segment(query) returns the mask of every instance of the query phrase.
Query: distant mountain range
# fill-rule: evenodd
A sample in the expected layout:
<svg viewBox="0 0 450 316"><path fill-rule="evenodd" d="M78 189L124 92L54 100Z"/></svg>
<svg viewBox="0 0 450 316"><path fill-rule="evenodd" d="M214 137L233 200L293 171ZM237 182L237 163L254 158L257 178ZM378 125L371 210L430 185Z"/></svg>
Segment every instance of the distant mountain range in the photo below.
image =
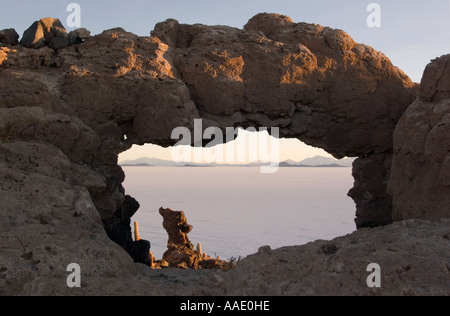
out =
<svg viewBox="0 0 450 316"><path fill-rule="evenodd" d="M239 167L255 167L267 164L259 162L254 162L247 164L236 164L232 165L228 164L206 163L196 163L190 162L176 163L172 161L146 157L143 157L135 160L127 160L118 164L122 166L145 166L152 167L150 166L179 167L232 167L230 166ZM280 167L351 167L355 158L347 158L339 160L332 158L320 156L310 158L297 162L290 160L280 162Z"/></svg>

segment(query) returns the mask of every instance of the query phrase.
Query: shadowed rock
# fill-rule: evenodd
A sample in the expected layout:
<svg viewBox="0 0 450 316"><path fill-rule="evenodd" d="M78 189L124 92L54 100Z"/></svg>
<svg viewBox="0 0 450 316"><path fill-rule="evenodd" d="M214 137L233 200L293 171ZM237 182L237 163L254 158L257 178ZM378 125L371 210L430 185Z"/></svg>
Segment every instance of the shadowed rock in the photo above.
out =
<svg viewBox="0 0 450 316"><path fill-rule="evenodd" d="M90 37L90 31L84 28L80 28L73 31L71 31L68 35L69 39L69 43L70 45L74 45L84 43L82 42Z"/></svg>
<svg viewBox="0 0 450 316"><path fill-rule="evenodd" d="M392 223L392 198L386 190L386 185L390 172L389 172L391 165L392 155L381 154L379 155L371 155L367 157L358 159L354 162L353 167L354 186L350 191L348 195L355 201L357 210L356 215L356 222L357 228L372 227L383 226Z"/></svg>
<svg viewBox="0 0 450 316"><path fill-rule="evenodd" d="M68 40L68 36L64 27L59 19L46 18L40 20L33 23L32 26L25 31L21 40L20 44L26 47L31 48L37 49L49 44L53 42L52 46L58 49L67 47L69 44ZM68 44L65 46L63 45Z"/></svg>
<svg viewBox="0 0 450 316"><path fill-rule="evenodd" d="M55 37L51 39L48 45L51 48L56 51L60 49L61 49L65 48L69 46L69 38L67 37Z"/></svg>
<svg viewBox="0 0 450 316"><path fill-rule="evenodd" d="M19 41L18 42L19 37L19 34L14 30L16 29L10 28L12 29L8 29L2 30L0 32L0 44L5 45L18 45Z"/></svg>
<svg viewBox="0 0 450 316"><path fill-rule="evenodd" d="M134 260L135 263L141 263L146 265L150 267L152 267L153 263L153 257L150 252L151 246L150 242L149 242L145 240L140 240L131 243L126 246L126 250L131 256Z"/></svg>
<svg viewBox="0 0 450 316"><path fill-rule="evenodd" d="M416 218L432 220L437 220L450 217L450 81L450 55L446 55L432 61L426 68L422 81L420 97L411 105L402 117L395 131L394 138L394 156L391 175L389 181L389 187L394 201L393 219L397 221L412 218Z"/></svg>

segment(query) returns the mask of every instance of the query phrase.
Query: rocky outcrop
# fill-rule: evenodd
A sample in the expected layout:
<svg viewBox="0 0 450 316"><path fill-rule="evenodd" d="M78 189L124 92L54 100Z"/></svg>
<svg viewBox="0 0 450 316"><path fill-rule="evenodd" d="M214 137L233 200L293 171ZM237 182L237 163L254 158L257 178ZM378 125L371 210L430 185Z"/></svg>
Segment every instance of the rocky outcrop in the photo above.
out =
<svg viewBox="0 0 450 316"><path fill-rule="evenodd" d="M0 226L0 295L32 294L37 295L47 293L52 290L68 288L66 284L67 273L66 269L69 264L76 263L81 266L84 280L83 285L88 286L91 277L109 278L131 276L135 273L136 269L130 257L116 244L107 237L99 214L87 188L106 186L105 179L90 168L72 163L60 149L52 145L39 142L19 141L0 143Z"/></svg>
<svg viewBox="0 0 450 316"><path fill-rule="evenodd" d="M427 295L446 296L450 295L450 222L446 220L433 223L417 220L409 220L380 228L362 229L350 235L330 241L318 241L297 247L289 247L273 250L268 247L261 248L257 254L248 257L238 263L236 268L229 272L215 275L216 285L207 292L215 295L238 296L258 296L265 295L286 296L313 295L324 296L393 296L418 296ZM380 268L381 288L368 288L367 281L373 270L367 271L368 265L376 263Z"/></svg>
<svg viewBox="0 0 450 316"><path fill-rule="evenodd" d="M3 45L10 45L14 46L19 44L18 38L19 40L19 34L14 30L16 29L10 28L12 29L8 29L2 30L0 32L0 44Z"/></svg>
<svg viewBox="0 0 450 316"><path fill-rule="evenodd" d="M394 138L394 158L392 166L392 172L389 182L389 187L394 199L393 220L401 220L411 218L418 218L436 220L450 217L450 75L450 55L446 55L433 61L426 69L422 80L420 97L410 106L401 119L395 131Z"/></svg>
<svg viewBox="0 0 450 316"><path fill-rule="evenodd" d="M175 211L168 209L160 208L159 212L163 219L163 226L168 234L168 241L167 245L168 249L164 254L162 260L168 262L169 266L175 268L186 268L195 269L204 268L209 269L218 268L223 269L230 266L230 263L220 260L220 258L214 259L202 252L201 245L195 251L193 245L187 235L192 231L193 226L188 224L184 211Z"/></svg>
<svg viewBox="0 0 450 316"><path fill-rule="evenodd" d="M33 241L36 248L44 244L46 239L75 240L89 248L73 252L92 264L92 271L105 271L94 267L100 255L109 260L106 271L118 264L130 272L134 266L110 239L123 248L139 263L148 257L148 243L135 244L132 238L130 220L140 204L127 194L122 186L125 175L117 163L118 155L135 144L151 143L167 147L176 143L171 137L174 128L184 126L192 130L194 119L203 118L203 128L216 126L222 129L233 126L280 127L280 137L297 138L311 145L323 148L338 158L346 156L361 157L355 164L356 185L351 195L357 202L359 227L389 223L391 200L386 189L393 143L393 131L400 117L416 96L416 85L382 54L367 46L355 43L345 32L313 24L295 23L285 16L262 14L252 18L243 30L222 26L184 25L172 20L158 24L150 37L140 37L117 28L86 39L83 44L56 50L47 47L54 38L70 38L53 19L38 22L22 41L33 49L17 46L0 48L0 132L2 143L0 163L5 180L2 193L12 204L2 210L1 225L9 228L0 233L4 240L20 240L20 227L31 222L40 229L29 229L24 244ZM55 255L42 251L37 259L29 254L44 267L40 276L49 276L57 257L60 264L71 260L72 247L61 246ZM30 273L30 260L7 269L14 275L26 275L18 286L23 288L37 281L36 273ZM31 252L18 242L9 245L5 261ZM41 206L32 202L42 194L46 194ZM43 210L44 220L39 220L35 204ZM88 209L81 218L70 211ZM99 230L99 217L106 232ZM92 251L87 249L102 249L107 253ZM50 230L50 237L45 237L46 228ZM85 202L76 208L78 199ZM54 180L56 187L46 185ZM112 260L119 253L119 261ZM48 189L38 189L39 184Z"/></svg>
<svg viewBox="0 0 450 316"><path fill-rule="evenodd" d="M37 49L45 46L46 45L54 45L57 43L67 40L67 45L64 47L68 47L68 38L66 30L62 24L59 19L45 18L35 22L25 31L21 40L20 44L26 47L31 48Z"/></svg>
<svg viewBox="0 0 450 316"><path fill-rule="evenodd" d="M38 49L47 46L56 51L73 45L82 43L86 39L90 37L90 32L83 28L72 31L68 34L59 19L47 18L34 22L24 33L20 43L23 47Z"/></svg>
<svg viewBox="0 0 450 316"><path fill-rule="evenodd" d="M386 184L389 177L392 159L392 155L388 154L377 154L355 160L353 167L354 186L350 191L348 195L355 201L357 210L355 222L358 228L383 226L392 223L392 198L386 190Z"/></svg>
<svg viewBox="0 0 450 316"><path fill-rule="evenodd" d="M163 219L163 228L167 231L169 239L167 245L168 249L163 256L163 260L167 261L171 267L177 267L184 262L189 267L197 267L199 259L194 250L194 248L187 235L193 230L193 226L188 224L184 212L161 208L159 212Z"/></svg>
<svg viewBox="0 0 450 316"><path fill-rule="evenodd" d="M90 36L91 32L84 28L80 28L73 31L69 32L68 36L69 40L69 45L75 45L80 44L84 42L84 40L88 39L91 35Z"/></svg>

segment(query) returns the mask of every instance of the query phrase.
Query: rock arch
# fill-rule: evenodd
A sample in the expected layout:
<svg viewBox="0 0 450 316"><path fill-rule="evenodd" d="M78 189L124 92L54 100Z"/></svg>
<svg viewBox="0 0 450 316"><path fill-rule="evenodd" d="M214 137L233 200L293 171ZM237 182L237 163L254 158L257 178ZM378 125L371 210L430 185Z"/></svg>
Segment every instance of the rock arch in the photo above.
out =
<svg viewBox="0 0 450 316"><path fill-rule="evenodd" d="M13 140L36 145L36 159L47 163L35 165L10 159L10 167L44 173L78 187L87 189L109 237L132 254L137 253L131 235L130 218L139 208L138 202L126 194L122 186L125 174L117 164L118 154L137 144L151 143L166 146L174 145L170 132L176 127L183 126L193 129L194 118L203 118L205 127L280 127L281 137L295 137L310 145L323 148L338 158L359 157L354 166L355 187L349 192L357 206L357 227L384 225L391 222L392 200L386 189L392 159L393 131L403 113L416 97L417 87L402 71L392 65L386 56L365 45L355 43L345 32L313 24L295 23L288 17L274 14L259 14L250 20L243 30L224 26L183 25L172 19L158 24L150 37L140 37L117 28L88 39L82 44L55 51L47 47L35 50L17 46L0 49L1 92L0 97L0 127L13 126ZM24 154L4 149L6 158ZM48 163L50 156L56 163Z"/></svg>

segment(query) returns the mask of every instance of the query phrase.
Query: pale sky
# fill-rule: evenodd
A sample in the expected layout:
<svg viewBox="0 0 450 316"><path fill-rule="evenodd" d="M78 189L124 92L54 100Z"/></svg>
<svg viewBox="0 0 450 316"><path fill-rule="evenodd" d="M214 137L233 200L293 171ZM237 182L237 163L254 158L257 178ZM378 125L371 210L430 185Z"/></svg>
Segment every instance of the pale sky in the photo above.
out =
<svg viewBox="0 0 450 316"><path fill-rule="evenodd" d="M288 15L296 22L310 22L341 29L347 32L358 42L369 45L384 53L400 68L416 82L420 82L425 66L433 59L450 52L450 0L380 0L376 1L354 0L229 0L225 1L205 0L110 0L106 1L86 0L0 0L0 29L15 28L20 35L36 20L46 17L59 18L67 28L67 18L70 13L66 11L68 5L73 2L81 6L81 26L90 30L94 35L111 28L118 27L142 36L148 36L155 24L168 18L173 18L188 24L200 23L210 25L226 25L242 28L251 17L261 12L278 13ZM280 144L282 158L297 160L318 154L325 155L324 151L308 148L297 141L291 140ZM381 5L381 28L368 28L366 21L368 16L367 7L371 2ZM153 156L167 156L167 152L160 149L152 148ZM144 152L134 148L136 158Z"/></svg>
<svg viewBox="0 0 450 316"><path fill-rule="evenodd" d="M237 142L241 140L247 143L247 148L254 146L251 154L258 155L252 158L249 153L249 149L246 149L244 154L246 158L245 162L258 160L265 161L285 161L290 159L298 162L307 158L317 156L332 157L328 153L321 149L311 147L303 143L296 139L285 139L277 140L271 137L266 133L261 133L261 141L269 148L266 150L262 148L258 142L251 141L248 135L252 133L244 131L239 134ZM240 164L244 162L239 160L237 155L239 154L238 143L232 142L227 144L217 146L221 148L209 149L198 148L200 157L196 159L195 153L192 151L191 156L191 161L199 163L208 162L204 158L208 155L219 157L223 157L223 162L216 159L212 160L218 163ZM119 162L130 160L134 160L143 157L149 157L167 160L173 160L174 156L172 150L178 155L179 148L169 148L165 149L155 145L146 145L144 146L133 146L133 148L121 154L119 158ZM230 152L235 153L232 160L227 160L227 155ZM278 150L271 145L278 140ZM180 150L187 150L184 146ZM224 154L219 154L221 149Z"/></svg>

